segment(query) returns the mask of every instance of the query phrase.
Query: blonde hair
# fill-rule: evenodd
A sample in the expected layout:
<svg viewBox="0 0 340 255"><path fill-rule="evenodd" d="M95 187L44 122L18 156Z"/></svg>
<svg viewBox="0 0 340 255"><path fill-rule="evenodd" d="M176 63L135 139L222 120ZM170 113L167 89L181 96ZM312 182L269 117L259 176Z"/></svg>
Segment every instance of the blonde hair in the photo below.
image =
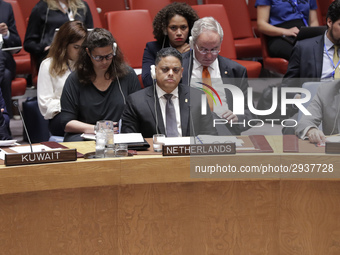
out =
<svg viewBox="0 0 340 255"><path fill-rule="evenodd" d="M86 8L84 2L81 0L68 0L68 4L70 9L73 13L74 16L76 16L78 11L78 9L83 9L85 14L86 14ZM49 9L54 10L61 10L60 8L59 1L57 0L42 0L45 1L47 4Z"/></svg>

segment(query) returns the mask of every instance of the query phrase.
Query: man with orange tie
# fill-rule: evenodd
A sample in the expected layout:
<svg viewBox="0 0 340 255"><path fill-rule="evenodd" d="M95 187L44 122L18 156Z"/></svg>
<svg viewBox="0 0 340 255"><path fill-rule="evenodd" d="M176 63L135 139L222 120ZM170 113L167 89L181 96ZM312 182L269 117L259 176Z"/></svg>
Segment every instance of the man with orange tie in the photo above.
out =
<svg viewBox="0 0 340 255"><path fill-rule="evenodd" d="M247 104L247 93L248 85L246 68L235 62L219 55L223 38L223 30L220 24L213 17L205 17L196 21L191 31L192 37L190 43L191 50L183 55L183 65L184 69L183 74L182 83L187 84L193 87L197 87L203 90L207 93L207 99L211 110L213 111L214 119L219 118L228 120L227 129L221 129L222 124L216 126L220 135L238 135L243 131L249 129L248 120L257 118L249 111ZM245 100L244 115L235 115L233 112L233 96L230 90L223 87L223 84L231 84L237 86L242 90ZM214 97L219 97L223 103L220 104L212 103Z"/></svg>
<svg viewBox="0 0 340 255"><path fill-rule="evenodd" d="M128 97L125 108L122 115L122 124L121 133L141 133L144 138L149 138L158 133L163 134L169 137L195 136L200 134L217 135L216 129L213 126L213 120L212 115L205 101L206 114L202 114L201 96L204 93L199 90L179 83L181 79L183 70L182 65L182 55L174 48L162 48L157 54L155 62L155 73L153 78L155 84L132 94Z"/></svg>

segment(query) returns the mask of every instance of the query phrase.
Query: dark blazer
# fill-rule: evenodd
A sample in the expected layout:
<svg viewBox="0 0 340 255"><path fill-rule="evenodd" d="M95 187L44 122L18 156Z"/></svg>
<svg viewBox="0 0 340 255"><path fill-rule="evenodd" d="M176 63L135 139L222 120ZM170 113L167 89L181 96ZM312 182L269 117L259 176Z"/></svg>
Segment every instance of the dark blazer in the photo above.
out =
<svg viewBox="0 0 340 255"><path fill-rule="evenodd" d="M150 67L151 65L155 65L155 61L156 57L158 51L162 49L162 44L157 41L147 42L145 49L144 50L142 65L142 79L144 87L152 86L154 84L153 83L150 72ZM167 39L164 44L164 47L169 47L169 44Z"/></svg>
<svg viewBox="0 0 340 255"><path fill-rule="evenodd" d="M11 4L3 1L4 0L0 0L0 23L5 23L8 27L10 34L8 38L3 38L4 43L2 48L17 47L22 45L20 37L17 31L16 26L13 10ZM16 69L16 65L14 60L13 57L10 52L6 52L4 51L5 62L6 68L7 69L11 72L12 78L13 79L15 75Z"/></svg>
<svg viewBox="0 0 340 255"><path fill-rule="evenodd" d="M247 124L248 120L257 118L251 113L248 108L247 99L247 90L249 86L248 84L247 73L246 68L236 62L224 57L219 55L218 57L220 73L224 84L231 84L236 86L240 88L243 92L245 99L245 110L244 115L238 115L239 122L245 121L247 126L243 127L242 125L235 125L232 127L228 127L229 131L234 135L238 135L242 132L250 128ZM184 84L190 84L193 65L193 61L192 50L183 54L183 65L184 69L181 82ZM231 92L227 89L225 89L225 95L228 107L233 112L233 97Z"/></svg>
<svg viewBox="0 0 340 255"><path fill-rule="evenodd" d="M158 99L156 103L157 114L155 111L155 95L154 86L149 87L129 95L122 117L122 124L121 133L142 133L143 137L149 138L156 134L156 115L158 122L158 133L166 134L161 111ZM201 134L217 135L216 130L213 126L212 116L208 106L207 107L207 115L201 115L201 99L202 92L197 89L179 84L178 89L180 110L182 131L182 136L191 136ZM193 124L194 129L191 128Z"/></svg>
<svg viewBox="0 0 340 255"><path fill-rule="evenodd" d="M309 81L319 81L321 77L322 73L323 60L324 42L324 34L316 37L310 38L303 40L297 42L293 49L289 62L287 71L283 79L282 86L297 87L301 87L304 82Z"/></svg>

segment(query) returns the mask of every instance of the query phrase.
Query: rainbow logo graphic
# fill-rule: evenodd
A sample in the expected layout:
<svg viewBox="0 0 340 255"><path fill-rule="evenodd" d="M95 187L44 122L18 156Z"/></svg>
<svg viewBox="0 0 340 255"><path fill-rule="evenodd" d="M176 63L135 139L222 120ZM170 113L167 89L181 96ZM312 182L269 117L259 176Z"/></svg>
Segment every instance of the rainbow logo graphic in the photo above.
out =
<svg viewBox="0 0 340 255"><path fill-rule="evenodd" d="M211 86L202 82L196 82L198 83L204 86L205 86L210 89L211 91L207 90L208 89L203 88L205 87L199 88L199 89L203 91L212 98L215 105L217 105L217 103L212 93L210 92L212 91L215 94L216 94L217 98L218 98L221 105L222 107L222 102L220 97L216 90Z"/></svg>

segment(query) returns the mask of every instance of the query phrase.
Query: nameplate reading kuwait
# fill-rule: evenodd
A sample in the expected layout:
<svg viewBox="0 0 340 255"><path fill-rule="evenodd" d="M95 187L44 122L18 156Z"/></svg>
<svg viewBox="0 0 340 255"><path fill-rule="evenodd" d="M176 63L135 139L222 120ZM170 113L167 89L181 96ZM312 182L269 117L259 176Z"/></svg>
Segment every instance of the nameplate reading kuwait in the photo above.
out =
<svg viewBox="0 0 340 255"><path fill-rule="evenodd" d="M203 144L181 145L164 145L163 148L163 156L180 156L201 155L216 155L235 154L236 152L236 148L235 143L221 143L219 144Z"/></svg>
<svg viewBox="0 0 340 255"><path fill-rule="evenodd" d="M75 161L77 158L77 150L75 149L64 149L62 150L54 150L38 152L24 153L18 153L6 154L5 157L5 165L8 166L20 165L35 164L48 163L68 161Z"/></svg>

